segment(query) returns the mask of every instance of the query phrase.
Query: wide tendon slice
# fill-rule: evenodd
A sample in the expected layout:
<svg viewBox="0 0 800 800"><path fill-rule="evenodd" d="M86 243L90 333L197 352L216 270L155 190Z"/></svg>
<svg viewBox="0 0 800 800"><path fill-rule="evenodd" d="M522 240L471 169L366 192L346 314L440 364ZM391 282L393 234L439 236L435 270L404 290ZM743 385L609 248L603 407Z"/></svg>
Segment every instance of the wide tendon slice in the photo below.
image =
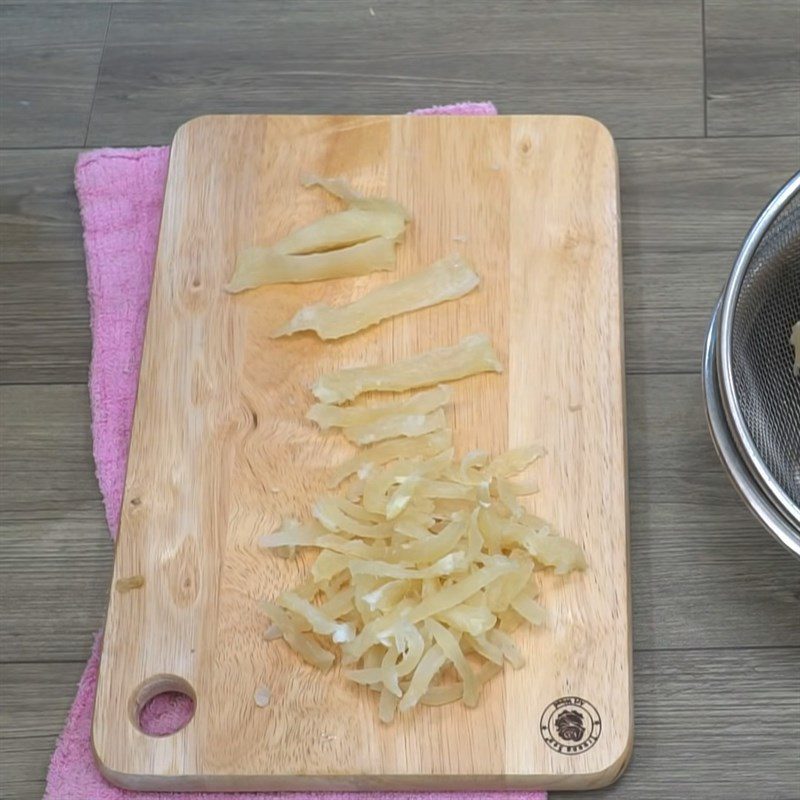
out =
<svg viewBox="0 0 800 800"><path fill-rule="evenodd" d="M502 366L487 336L483 334L472 334L453 346L434 349L410 358L387 365L376 365L344 369L320 377L312 389L317 399L326 403L343 403L367 391L398 392L459 379L486 371L502 372Z"/></svg>
<svg viewBox="0 0 800 800"><path fill-rule="evenodd" d="M334 307L321 303L307 306L300 309L293 318L273 332L273 338L291 335L300 331L313 330L321 339L328 340L342 338L376 324L385 319L432 306L464 296L475 288L479 282L478 276L466 262L457 255L453 255L439 261L426 269L392 283L374 289L358 299L344 306Z"/></svg>

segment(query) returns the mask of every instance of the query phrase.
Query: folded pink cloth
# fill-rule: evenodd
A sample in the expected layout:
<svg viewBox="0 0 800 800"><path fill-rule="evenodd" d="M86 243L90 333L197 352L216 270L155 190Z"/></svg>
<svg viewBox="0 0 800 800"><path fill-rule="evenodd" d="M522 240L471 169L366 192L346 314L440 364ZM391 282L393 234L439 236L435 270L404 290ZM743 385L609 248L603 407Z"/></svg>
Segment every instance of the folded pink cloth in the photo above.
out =
<svg viewBox="0 0 800 800"><path fill-rule="evenodd" d="M76 165L75 182L83 223L93 340L90 385L94 455L111 537L116 538L121 505L139 366L169 158L169 147L133 149L104 149L81 154ZM385 793L184 794L125 791L107 784L96 768L91 749L90 734L101 641L97 635L88 665L79 683L78 692L50 764L44 800L257 800L261 797L276 800L375 800L379 798L449 800L492 795ZM143 713L142 724L153 735L177 729L189 711L178 696L157 697ZM464 103L412 112L418 114L494 115L497 111L491 103ZM544 800L545 793L496 793L502 800Z"/></svg>

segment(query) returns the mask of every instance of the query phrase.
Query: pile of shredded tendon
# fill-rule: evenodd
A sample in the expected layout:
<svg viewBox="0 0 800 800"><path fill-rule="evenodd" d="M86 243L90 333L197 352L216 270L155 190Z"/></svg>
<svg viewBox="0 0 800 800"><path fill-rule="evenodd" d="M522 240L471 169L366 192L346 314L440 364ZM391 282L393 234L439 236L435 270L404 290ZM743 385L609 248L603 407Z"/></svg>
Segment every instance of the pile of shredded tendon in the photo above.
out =
<svg viewBox="0 0 800 800"><path fill-rule="evenodd" d="M522 447L497 455L475 450L457 458L446 414L453 391L442 383L502 368L487 336L466 336L461 342L390 364L342 369L319 378L312 390L319 401L306 415L323 430L334 428L361 448L353 458L331 470L330 489L350 481L345 493L320 497L311 508L312 521L285 520L277 531L261 537L260 545L281 557L294 557L299 546L318 550L308 579L261 606L271 620L267 638L281 638L307 662L326 672L340 656L345 678L379 693L379 718L386 723L419 704L438 705L461 700L470 708L478 704L482 686L508 663L517 670L525 662L511 635L521 624L542 625L547 615L537 600L540 571L552 568L560 575L586 566L579 546L551 531L544 521L528 512L518 498L536 492L536 484L518 477L545 453L539 446ZM323 338L343 337L390 316L459 297L477 286L477 275L455 256L403 281L388 285L348 307L309 306L274 334L280 336L311 329ZM240 287L306 268L280 259L311 257L285 254L310 251L312 241L322 254L332 252L313 223L258 258L259 267L240 279ZM407 216L394 201L363 199L339 181L313 179L361 212L372 210L405 220ZM405 392L433 386L378 405L341 405L366 392ZM379 227L359 228L352 216L350 232L333 238L352 248L356 230L375 232ZM387 226L380 235L391 236L397 227Z"/></svg>

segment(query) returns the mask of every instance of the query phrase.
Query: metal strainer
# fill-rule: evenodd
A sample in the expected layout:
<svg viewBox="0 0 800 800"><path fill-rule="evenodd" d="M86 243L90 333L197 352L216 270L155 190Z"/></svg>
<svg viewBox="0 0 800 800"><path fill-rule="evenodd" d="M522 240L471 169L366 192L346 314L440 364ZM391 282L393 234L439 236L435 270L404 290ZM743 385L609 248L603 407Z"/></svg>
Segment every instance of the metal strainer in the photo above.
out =
<svg viewBox="0 0 800 800"><path fill-rule="evenodd" d="M800 377L793 375L794 354L789 339L793 325L800 320L800 175L798 171L778 193L762 213L747 236L724 291L709 335L716 329L716 379L719 397L730 434L743 463L764 495L785 520L795 536L796 547L789 547L800 556Z"/></svg>

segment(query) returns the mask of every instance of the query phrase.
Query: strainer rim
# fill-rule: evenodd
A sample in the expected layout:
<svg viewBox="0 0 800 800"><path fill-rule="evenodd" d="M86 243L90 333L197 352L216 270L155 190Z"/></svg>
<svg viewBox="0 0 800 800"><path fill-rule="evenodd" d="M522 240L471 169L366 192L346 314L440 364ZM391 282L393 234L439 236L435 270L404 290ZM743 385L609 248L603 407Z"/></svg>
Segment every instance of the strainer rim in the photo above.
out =
<svg viewBox="0 0 800 800"><path fill-rule="evenodd" d="M800 190L800 170L783 185L766 206L749 231L740 250L720 301L718 326L717 368L720 392L731 432L745 461L756 473L757 478L776 504L800 526L800 509L788 495L765 462L754 442L744 418L733 378L732 355L732 333L734 316L746 272L765 232L773 221Z"/></svg>

